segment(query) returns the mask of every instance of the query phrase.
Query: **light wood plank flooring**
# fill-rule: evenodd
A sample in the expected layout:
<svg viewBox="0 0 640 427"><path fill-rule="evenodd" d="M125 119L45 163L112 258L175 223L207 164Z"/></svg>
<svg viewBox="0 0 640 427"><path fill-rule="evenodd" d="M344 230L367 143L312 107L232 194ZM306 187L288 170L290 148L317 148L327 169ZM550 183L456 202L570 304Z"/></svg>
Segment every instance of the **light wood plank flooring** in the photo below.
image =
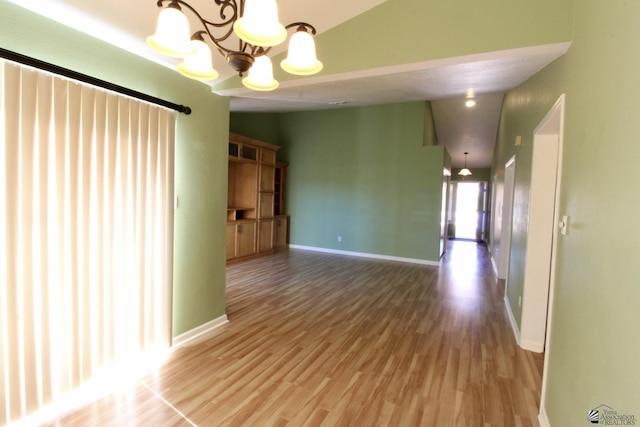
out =
<svg viewBox="0 0 640 427"><path fill-rule="evenodd" d="M469 242L451 242L440 267L425 266L292 250L227 267L227 311L230 322L198 342L175 351L159 372L125 393L111 395L77 411L52 421L49 426L446 426L538 426L537 420L543 356L517 348L504 309L502 286L498 284L484 246Z"/></svg>

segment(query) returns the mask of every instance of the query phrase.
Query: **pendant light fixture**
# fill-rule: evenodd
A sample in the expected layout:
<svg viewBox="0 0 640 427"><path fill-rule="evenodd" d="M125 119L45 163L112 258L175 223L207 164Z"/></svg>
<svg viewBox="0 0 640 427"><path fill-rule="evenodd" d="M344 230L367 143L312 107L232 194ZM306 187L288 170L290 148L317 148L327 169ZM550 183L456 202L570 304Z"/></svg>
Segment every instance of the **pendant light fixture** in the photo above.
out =
<svg viewBox="0 0 640 427"><path fill-rule="evenodd" d="M458 174L459 175L464 176L464 177L472 175L472 173L467 167L467 158L468 152L465 152L464 155L465 155L465 159L464 168L459 171Z"/></svg>
<svg viewBox="0 0 640 427"><path fill-rule="evenodd" d="M323 64L317 59L315 45L313 38L307 31L306 27L301 24L291 38L289 44L288 57L281 62L281 67L286 71L292 74L299 75L312 75L322 70Z"/></svg>
<svg viewBox="0 0 640 427"><path fill-rule="evenodd" d="M211 50L208 41L226 58L228 63L241 77L249 71L248 76L242 80L243 84L250 89L263 91L276 89L279 84L273 77L271 61L267 56L273 46L280 44L286 40L288 29L296 29L290 40L287 58L281 62L281 67L289 73L299 75L312 75L322 70L323 64L317 59L315 43L313 37L317 30L310 24L303 22L297 22L284 26L279 22L276 0L210 0L219 10L217 14L219 18L216 22L205 19L193 6L182 0L158 0L156 5L162 9L158 19L155 34L147 38L147 44L157 51L169 56L183 58L183 62L176 67L183 76L199 80L215 80L219 74L211 65ZM183 8L190 11L202 28L190 37L189 21L183 12Z"/></svg>
<svg viewBox="0 0 640 427"><path fill-rule="evenodd" d="M259 91L270 91L276 89L279 85L278 81L274 79L273 74L272 61L265 55L256 58L253 66L249 69L248 74L249 75L242 80L243 85L251 89Z"/></svg>
<svg viewBox="0 0 640 427"><path fill-rule="evenodd" d="M176 70L186 77L199 80L214 80L220 75L212 66L211 52L204 40L200 31L193 36L190 43L193 49L194 53L185 57L182 63L177 65Z"/></svg>
<svg viewBox="0 0 640 427"><path fill-rule="evenodd" d="M280 44L287 38L287 32L284 26L278 21L278 14L277 5L275 0L244 0L244 14L233 25L233 30L239 38L252 45L266 47L275 46Z"/></svg>
<svg viewBox="0 0 640 427"><path fill-rule="evenodd" d="M159 13L155 34L147 38L147 44L157 51L166 55L174 57L184 57L195 53L190 43L189 24L187 17L182 12L180 7L177 2L173 2Z"/></svg>

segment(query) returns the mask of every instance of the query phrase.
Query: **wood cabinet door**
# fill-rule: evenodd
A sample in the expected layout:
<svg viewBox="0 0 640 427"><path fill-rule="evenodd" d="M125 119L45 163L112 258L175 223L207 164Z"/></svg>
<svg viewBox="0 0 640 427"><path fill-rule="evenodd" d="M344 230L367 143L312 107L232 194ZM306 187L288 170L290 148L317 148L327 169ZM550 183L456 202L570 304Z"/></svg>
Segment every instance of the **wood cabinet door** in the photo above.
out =
<svg viewBox="0 0 640 427"><path fill-rule="evenodd" d="M261 153L260 162L264 164L275 165L276 161L276 152L273 150L265 148L262 148Z"/></svg>
<svg viewBox="0 0 640 427"><path fill-rule="evenodd" d="M269 218L273 217L274 211L274 193L259 193L259 218Z"/></svg>
<svg viewBox="0 0 640 427"><path fill-rule="evenodd" d="M288 218L286 217L279 217L275 219L274 240L275 240L274 245L277 248L281 247L286 246L287 242L287 238Z"/></svg>
<svg viewBox="0 0 640 427"><path fill-rule="evenodd" d="M232 224L227 223L226 242L226 259L231 259L237 257L237 239L236 224L232 223Z"/></svg>
<svg viewBox="0 0 640 427"><path fill-rule="evenodd" d="M270 251L273 247L274 238L273 237L273 220L260 220L258 228L258 252Z"/></svg>
<svg viewBox="0 0 640 427"><path fill-rule="evenodd" d="M255 244L256 232L256 222L242 222L237 224L237 256L241 257L253 254L256 252Z"/></svg>
<svg viewBox="0 0 640 427"><path fill-rule="evenodd" d="M275 177L275 168L276 167L262 164L260 167L260 176L259 191L274 191Z"/></svg>

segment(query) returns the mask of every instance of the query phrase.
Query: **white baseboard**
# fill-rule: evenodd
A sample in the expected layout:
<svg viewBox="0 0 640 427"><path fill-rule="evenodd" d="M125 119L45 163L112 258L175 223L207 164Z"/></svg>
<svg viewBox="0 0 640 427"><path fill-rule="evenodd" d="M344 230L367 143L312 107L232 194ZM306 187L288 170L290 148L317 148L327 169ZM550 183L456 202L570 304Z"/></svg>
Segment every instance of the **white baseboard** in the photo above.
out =
<svg viewBox="0 0 640 427"><path fill-rule="evenodd" d="M174 350L191 342L205 334L210 332L219 327L229 322L226 314L219 317L199 326L177 336L173 338L172 343L171 350Z"/></svg>
<svg viewBox="0 0 640 427"><path fill-rule="evenodd" d="M339 250L324 248L305 246L301 245L289 244L289 248L306 250L326 253L368 258L394 261L425 265L436 266L440 265L439 261L435 261L419 259L400 257L376 254L365 253Z"/></svg>
<svg viewBox="0 0 640 427"><path fill-rule="evenodd" d="M544 343L523 339L522 339L520 343L521 349L522 347L525 351L526 350L538 353L542 353L544 350Z"/></svg>
<svg viewBox="0 0 640 427"><path fill-rule="evenodd" d="M547 415L545 407L544 406L540 408L540 412L538 416L540 427L551 427L551 425Z"/></svg>
<svg viewBox="0 0 640 427"><path fill-rule="evenodd" d="M518 326L515 317L512 312L509 300L506 294L504 298L506 311L517 343L522 349L533 352L540 353L544 352L544 347L545 343L527 339L523 336L521 331Z"/></svg>
<svg viewBox="0 0 640 427"><path fill-rule="evenodd" d="M490 257L491 263L495 274L497 278L498 276L498 265L496 260L494 256L492 254Z"/></svg>
<svg viewBox="0 0 640 427"><path fill-rule="evenodd" d="M521 341L520 332L518 326L512 311L511 308L509 300L507 295L505 293L504 299L505 303L505 307L507 314L509 320L513 331L516 342L520 347L521 344L520 339Z"/></svg>

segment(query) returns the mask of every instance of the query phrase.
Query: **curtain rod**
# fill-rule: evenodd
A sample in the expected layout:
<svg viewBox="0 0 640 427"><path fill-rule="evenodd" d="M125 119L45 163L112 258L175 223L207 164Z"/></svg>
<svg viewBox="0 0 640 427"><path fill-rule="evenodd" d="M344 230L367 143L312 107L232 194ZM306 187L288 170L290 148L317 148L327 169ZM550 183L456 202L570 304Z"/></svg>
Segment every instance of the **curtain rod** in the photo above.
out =
<svg viewBox="0 0 640 427"><path fill-rule="evenodd" d="M186 115L190 115L192 111L190 107L173 103L162 99L121 86L84 74L46 62L2 48L0 48L0 57L46 71L96 86L126 95L158 105L173 109Z"/></svg>

